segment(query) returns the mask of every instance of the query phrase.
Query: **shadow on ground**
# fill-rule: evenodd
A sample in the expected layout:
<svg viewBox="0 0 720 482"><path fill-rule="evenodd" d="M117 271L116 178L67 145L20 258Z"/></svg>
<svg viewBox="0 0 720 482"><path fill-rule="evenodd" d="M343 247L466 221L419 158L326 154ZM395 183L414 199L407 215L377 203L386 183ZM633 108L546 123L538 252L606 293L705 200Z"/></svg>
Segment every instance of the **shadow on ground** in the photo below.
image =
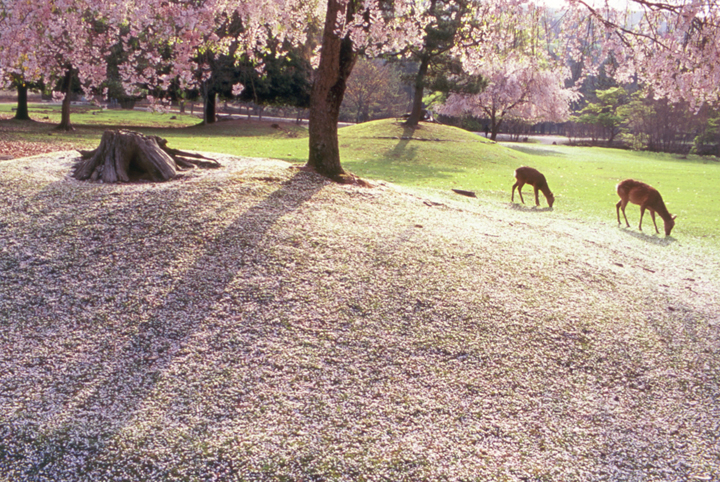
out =
<svg viewBox="0 0 720 482"><path fill-rule="evenodd" d="M629 228L620 226L621 229L627 234L639 240L659 246L668 246L677 241L672 236L664 237L656 233L650 235L645 233L641 231L634 231L633 228Z"/></svg>
<svg viewBox="0 0 720 482"><path fill-rule="evenodd" d="M165 372L179 356L178 351L203 325L205 319L212 310L212 304L235 278L263 263L262 252L270 247L266 234L279 219L299 209L326 185L324 179L314 174L299 172L261 201L244 212L205 245L204 251L185 272L183 276L140 324L121 350L113 355L111 371L89 374L86 393L68 393L60 399L56 413L33 422L50 428L42 438L37 437L37 428L25 427L11 435L0 429L0 440L25 440L25 453L9 453L0 441L0 467L10 460L23 460L21 471L30 480L45 480L43 475L63 473L63 468L72 467L75 460L85 460L92 464L93 459L108 449L108 444L133 421ZM74 217L79 213L73 212L55 215ZM148 232L148 239L152 240L153 233ZM130 224L125 229L134 229Z"/></svg>
<svg viewBox="0 0 720 482"><path fill-rule="evenodd" d="M509 208L517 211L534 213L549 212L553 211L553 208L547 207L528 206L523 204L513 203L509 203L508 206Z"/></svg>

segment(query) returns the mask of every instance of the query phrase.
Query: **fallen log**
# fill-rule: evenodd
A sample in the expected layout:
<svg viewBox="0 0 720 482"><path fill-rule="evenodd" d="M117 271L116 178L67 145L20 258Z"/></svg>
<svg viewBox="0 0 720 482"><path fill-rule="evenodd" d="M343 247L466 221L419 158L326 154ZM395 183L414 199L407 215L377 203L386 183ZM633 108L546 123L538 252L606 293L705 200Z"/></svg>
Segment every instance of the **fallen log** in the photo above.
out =
<svg viewBox="0 0 720 482"><path fill-rule="evenodd" d="M169 148L166 140L157 136L146 136L140 133L124 130L104 131L99 147L89 151L80 151L81 157L74 166L72 176L80 180L101 180L106 183L126 182L144 180L159 182L175 178L180 171L197 168L216 168L221 166L217 161L198 154Z"/></svg>
<svg viewBox="0 0 720 482"><path fill-rule="evenodd" d="M458 189L454 189L453 187L452 191L458 194L465 196L474 198L477 197L475 193L471 191L464 190Z"/></svg>

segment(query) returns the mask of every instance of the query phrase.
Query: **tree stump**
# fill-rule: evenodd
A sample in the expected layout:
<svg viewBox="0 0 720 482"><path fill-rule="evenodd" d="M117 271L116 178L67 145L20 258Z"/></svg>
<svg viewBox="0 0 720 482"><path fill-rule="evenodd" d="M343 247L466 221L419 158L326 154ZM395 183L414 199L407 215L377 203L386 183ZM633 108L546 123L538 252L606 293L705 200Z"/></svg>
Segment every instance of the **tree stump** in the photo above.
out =
<svg viewBox="0 0 720 482"><path fill-rule="evenodd" d="M105 131L98 148L91 151L80 151L82 157L74 166L73 177L79 180L101 180L106 183L126 182L143 180L158 181L165 181L175 178L180 171L198 167L211 168L221 167L217 161L198 154L185 152L167 147L167 140L156 136L146 136L140 133L123 130Z"/></svg>

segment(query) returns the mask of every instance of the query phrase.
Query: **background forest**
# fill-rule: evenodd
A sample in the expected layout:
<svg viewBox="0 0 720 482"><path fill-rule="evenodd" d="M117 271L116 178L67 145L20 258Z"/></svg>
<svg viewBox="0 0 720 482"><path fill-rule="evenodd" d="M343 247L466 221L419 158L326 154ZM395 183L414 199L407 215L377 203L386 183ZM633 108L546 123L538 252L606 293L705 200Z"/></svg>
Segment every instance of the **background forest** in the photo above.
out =
<svg viewBox="0 0 720 482"><path fill-rule="evenodd" d="M437 0L414 6L410 16L399 8L374 24L383 33L361 29L354 38L353 56L343 83L336 116L339 121L354 123L405 115L410 126L431 113L437 120L496 137L507 133L515 141L532 134L563 134L576 143L678 153L720 154L720 115L716 106L717 87L711 62L716 29L714 1L699 8L683 3L630 2L626 10L601 9L581 1L561 9L527 3L469 0ZM207 123L215 122L220 114L248 114L306 118L318 104L312 101L313 87L324 74L318 67L327 32L323 33L324 5L318 4L270 21L273 8L256 6L245 11L224 2L200 2L192 7L172 2L160 6L166 17L160 18L160 11L145 8L129 13L132 2L100 7L78 0L43 8L30 2L3 2L0 8L0 75L6 86L17 90L16 119L28 119L27 92L41 92L44 99L86 100L112 108L131 108L139 102L157 110L176 108L183 112L188 104ZM69 104L59 126L71 129ZM354 2L338 2L344 8L353 8ZM688 72L697 76L686 80Z"/></svg>

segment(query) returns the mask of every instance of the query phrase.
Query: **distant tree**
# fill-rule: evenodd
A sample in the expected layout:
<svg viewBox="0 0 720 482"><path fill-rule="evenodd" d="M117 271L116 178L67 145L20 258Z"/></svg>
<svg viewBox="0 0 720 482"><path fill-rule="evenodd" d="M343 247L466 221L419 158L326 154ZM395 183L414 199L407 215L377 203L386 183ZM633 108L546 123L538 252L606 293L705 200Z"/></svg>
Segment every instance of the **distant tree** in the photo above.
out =
<svg viewBox="0 0 720 482"><path fill-rule="evenodd" d="M583 108L575 118L576 122L596 126L602 134L603 138L607 139L608 145L612 145L615 138L620 132L623 122L625 118L622 114L621 107L628 102L628 98L626 90L621 87L613 87L606 90L596 91L595 94L598 102L590 103Z"/></svg>
<svg viewBox="0 0 720 482"><path fill-rule="evenodd" d="M305 55L304 46L294 46L289 43L282 45L276 40L269 39L262 52L258 52L253 56L253 60L245 57L232 67L234 75L226 79L223 84L221 90L224 96L228 97L232 96L232 88L239 83L244 87L237 99L265 106L289 106L301 108L309 107L310 95L312 84L312 68L309 60Z"/></svg>
<svg viewBox="0 0 720 482"><path fill-rule="evenodd" d="M374 118L396 116L405 111L409 99L402 90L400 75L396 66L378 59L372 60L361 58L357 63L350 78L342 107L342 111L347 113L347 117L358 123L367 121Z"/></svg>
<svg viewBox="0 0 720 482"><path fill-rule="evenodd" d="M73 129L70 120L70 104L73 85L76 81L87 96L91 97L107 77L107 67L106 58L112 45L116 43L118 36L117 27L122 14L121 4L110 2L97 2L90 0L68 0L61 3L56 1L51 7L43 0L32 0L38 2L34 26L39 40L40 57L46 83L51 85L57 80L60 88L58 96L62 98L61 121L57 129L66 130Z"/></svg>
<svg viewBox="0 0 720 482"><path fill-rule="evenodd" d="M699 134L694 138L692 150L695 154L705 155L712 155L720 157L720 114L716 110L707 120Z"/></svg>
<svg viewBox="0 0 720 482"><path fill-rule="evenodd" d="M501 126L506 119L513 119L528 122L539 122L543 121L558 122L568 119L570 103L577 97L573 91L564 87L564 80L569 73L560 69L552 69L540 65L537 61L530 59L517 60L508 59L492 64L488 63L480 68L479 72L488 82L487 87L478 95L451 94L443 106L436 108L437 112L444 115L457 117L467 115L486 118L490 123L490 139L496 140Z"/></svg>
<svg viewBox="0 0 720 482"><path fill-rule="evenodd" d="M30 120L27 101L28 89L39 87L42 74L35 50L28 47L37 41L33 29L31 12L33 5L28 2L15 2L11 3L1 2L0 7L0 86L4 83L6 87L14 87L17 91L17 106L15 120Z"/></svg>
<svg viewBox="0 0 720 482"><path fill-rule="evenodd" d="M417 7L425 10L424 15L427 20L423 32L421 45L409 44L396 54L399 57L407 58L417 64L417 70L414 75L412 83L414 92L410 114L406 122L407 126L416 126L422 118L423 102L426 87L435 79L446 78L447 71L445 67L453 61L451 53L458 45L463 34L470 36L469 32L475 24L473 4L479 4L474 0L432 0Z"/></svg>
<svg viewBox="0 0 720 482"><path fill-rule="evenodd" d="M197 56L195 60L198 67L195 76L201 94L203 98L203 122L208 125L215 122L217 118L217 95L231 97L232 86L237 83L238 72L236 66L236 57L240 44L238 39L242 34L244 28L242 19L234 12L223 12L214 16L214 24L198 50ZM213 17L208 15L207 22L211 21ZM227 50L223 49L223 45L227 46Z"/></svg>
<svg viewBox="0 0 720 482"><path fill-rule="evenodd" d="M28 102L28 92L32 90L42 90L44 86L43 81L33 82L25 81L23 77L17 76L10 81L10 85L15 87L17 92L17 103L16 112L14 118L16 120L31 120L29 113Z"/></svg>
<svg viewBox="0 0 720 482"><path fill-rule="evenodd" d="M196 89L204 98L203 121L209 123L215 122L215 100L217 93L212 84L211 77L220 56L229 52L232 46L236 46L242 30L242 18L233 6L212 2L170 2L158 0L141 3L129 12L127 23L129 31L122 36L122 49L125 54L125 60L118 65L118 73L123 82L123 88L129 95L137 95L145 91L149 93L147 97L154 109L166 109L172 97L186 90Z"/></svg>
<svg viewBox="0 0 720 482"><path fill-rule="evenodd" d="M13 30L22 25L22 39L17 38L18 30L7 38L13 38L12 42L20 42L18 47L23 55L18 56L13 49L3 48L5 62L16 62L15 68L21 68L22 82L32 81L43 78L47 85L60 85L58 96L63 99L61 122L58 128L66 130L73 129L70 120L70 96L74 81L78 82L89 97L106 78L106 56L109 48L115 41L122 6L117 2L96 2L89 0L68 0L61 2L49 2L42 0L27 0L20 2L3 3L4 13ZM2 38L8 33L3 29Z"/></svg>
<svg viewBox="0 0 720 482"><path fill-rule="evenodd" d="M30 120L28 105L28 84L21 80L19 80L14 82L17 88L17 104L16 113L13 119L20 120Z"/></svg>
<svg viewBox="0 0 720 482"><path fill-rule="evenodd" d="M698 132L702 130L702 115L691 110L687 102L670 102L666 99L657 99L638 91L630 97L630 101L617 109L617 113L623 120L623 137L634 149L645 149L653 151L686 153L691 149L693 141Z"/></svg>
<svg viewBox="0 0 720 482"><path fill-rule="evenodd" d="M203 123L210 124L216 121L217 96L230 100L240 91L242 100L252 100L261 105L308 105L311 76L309 56L290 39L291 34L300 38L302 29L309 30L314 23L310 17L305 27L289 28L278 23L278 8L284 8L279 4L258 1L239 4L223 2L198 2L192 3L162 2L158 11L138 11L131 34L124 41L131 53L124 65L123 77L128 83L149 90L156 108L163 108L169 98L193 98L199 95L203 100ZM307 7L292 8L289 1L287 14L308 15Z"/></svg>

